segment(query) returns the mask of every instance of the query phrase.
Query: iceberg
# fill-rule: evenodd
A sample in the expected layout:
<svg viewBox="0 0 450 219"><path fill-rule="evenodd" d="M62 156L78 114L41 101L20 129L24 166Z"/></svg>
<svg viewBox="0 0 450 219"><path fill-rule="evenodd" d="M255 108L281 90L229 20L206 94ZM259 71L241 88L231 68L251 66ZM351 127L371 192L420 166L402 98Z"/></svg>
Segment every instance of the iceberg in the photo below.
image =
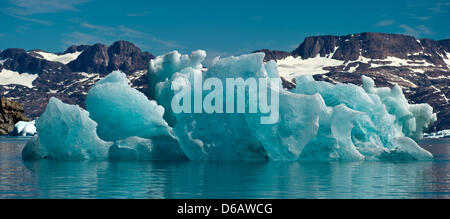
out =
<svg viewBox="0 0 450 219"><path fill-rule="evenodd" d="M383 152L380 157L380 160L392 160L396 161L409 160L425 160L430 159L431 153L427 151L420 147L417 147L417 143L413 140L411 138L405 137L397 137L399 138L394 138L394 145L396 145L396 147L392 150L388 152Z"/></svg>
<svg viewBox="0 0 450 219"><path fill-rule="evenodd" d="M245 121L245 115L236 113L231 114L225 113L179 113L175 114L172 112L170 116L175 125L174 130L182 148L190 160L267 160L267 155L260 141L252 134L249 126ZM201 71L202 66L197 64L194 60L203 59L205 55L205 51L195 51L189 56L175 56L178 58L173 58L174 53L170 53L150 63L149 73L153 71L155 75L164 75L168 78L165 78L155 85L155 99L164 106L170 106L175 93L179 93L181 89L192 90L198 88L197 82L195 78L217 78L225 80L225 78L234 76L226 73L234 73L235 76L248 77L253 76L257 73L267 73L259 66L253 64L264 57L260 53L258 56L250 55L245 55L241 57L232 57L219 60L205 72ZM179 63L185 63L185 68L177 72ZM188 110L195 112L195 107L199 105L195 103ZM152 66L160 66L156 72ZM195 93L191 91L192 100L194 100ZM201 94L200 99L204 98L207 94Z"/></svg>
<svg viewBox="0 0 450 219"><path fill-rule="evenodd" d="M372 79L362 76L363 86L339 83L335 84L316 80L311 76L296 77L297 87L290 90L283 89L276 64L272 61L264 62L264 53L258 53L214 59L208 69L203 68L202 63L207 55L203 50L197 50L188 55L182 55L176 51L154 58L149 64L148 75L149 97L129 86L125 73L113 72L93 86L86 97L86 111L76 106L65 104L55 98L51 99L44 114L35 122L39 136L32 139L23 150L24 158L136 160L194 160L198 161L219 160L272 160L276 161L319 160L432 160L432 154L422 148L414 141L423 138L423 131L436 120L436 115L428 104L409 104L399 86L388 88L376 88ZM252 79L256 79L257 87L252 87ZM233 86L228 86L230 79L235 80Z"/></svg>
<svg viewBox="0 0 450 219"><path fill-rule="evenodd" d="M77 106L65 104L56 98L51 98L45 111L37 121L38 137L30 141L23 151L24 158L45 158L63 160L79 160L86 159L103 160L107 159L114 160L128 160L132 157L137 160L181 160L186 159L172 130L163 118L164 109L155 102L148 100L144 94L128 86L128 81L124 73L116 71L96 83L89 92L86 98L86 107L88 111L82 109Z"/></svg>
<svg viewBox="0 0 450 219"><path fill-rule="evenodd" d="M98 123L97 132L100 138L109 141L115 141L124 139L130 136L136 136L144 138L149 138L160 135L169 135L170 129L167 123L163 118L164 108L153 101L148 100L144 94L133 88L128 85L128 80L125 74L115 70L106 77L95 84L89 91L86 97L85 104L91 118Z"/></svg>
<svg viewBox="0 0 450 219"><path fill-rule="evenodd" d="M427 104L409 104L403 93L401 89L398 85L394 85L392 89L388 88L375 88L374 82L370 77L363 76L362 78L364 90L368 93L377 95L386 107L387 111L395 116L396 122L401 128L403 133L407 136L416 140L422 139L424 135L423 131L428 128L430 124L434 123L437 119L436 114L433 114L433 110L431 106Z"/></svg>
<svg viewBox="0 0 450 219"><path fill-rule="evenodd" d="M35 120L29 122L27 121L20 121L15 124L13 132L13 135L20 136L33 136L37 133L35 125Z"/></svg>
<svg viewBox="0 0 450 219"><path fill-rule="evenodd" d="M399 138L420 139L424 130L437 119L429 104L409 104L398 86L391 88L375 88L373 80L363 76L363 86L339 83L335 85L327 82L316 81L310 76L296 77L297 87L289 91L282 89L279 83L269 83L268 87L279 96L279 121L274 124L260 124L261 113L210 114L206 113L171 113L175 133L183 150L191 160L251 160L255 159L286 160L380 160L387 154L403 151L411 151L411 159L431 159L432 155L421 148L413 141L398 141ZM204 79L217 78L223 82L228 78L280 78L274 62L263 63L264 54L260 53L217 59L207 71L201 71L202 66L185 64L184 69L180 69L181 57L185 63L194 63L188 57L202 57L203 52L194 52L189 56L175 56L171 53L160 57L150 64L149 73L166 76L157 82L153 92L155 100L167 107L173 97L183 89L196 90L196 75L201 75ZM248 101L245 107L250 108L253 103ZM247 99L250 93L241 94ZM196 95L192 94L190 99L194 99Z"/></svg>
<svg viewBox="0 0 450 219"><path fill-rule="evenodd" d="M181 55L178 51L174 51L164 55L156 57L155 59L150 60L148 71L149 94L148 94L150 98L156 100L159 104L163 106L165 110L164 118L170 126L174 126L176 122L175 117L172 112L169 98L170 99L174 94L169 90L163 92L165 82L173 77L174 74L184 69L200 72L203 66L201 64L204 60L206 56L206 51L198 50L193 52L189 55ZM168 95L170 96L163 96Z"/></svg>
<svg viewBox="0 0 450 219"><path fill-rule="evenodd" d="M146 159L151 157L157 159L186 159L175 136L172 129L163 118L165 109L153 100L148 100L147 96L135 89L130 87L125 74L116 70L106 77L95 84L89 91L87 95L85 104L91 118L98 123L97 133L100 138L109 141L117 142L114 147L124 150L127 149L136 150L137 145L151 145L152 150L148 150L152 155L145 156ZM136 137L143 138L140 142L150 142L152 143L138 144L136 138L129 138ZM174 157L167 156L163 156L159 158L153 154L170 155ZM137 148L151 148L149 147L139 147ZM117 154L113 157L118 158ZM167 150L167 153L162 152Z"/></svg>
<svg viewBox="0 0 450 219"><path fill-rule="evenodd" d="M29 141L22 151L23 158L36 158L34 159L45 158L59 160L103 160L107 159L108 149L112 143L103 140L98 137L96 131L98 124L89 117L89 113L78 106L66 104L56 98L52 97L47 105L46 109L36 122L38 136Z"/></svg>
<svg viewBox="0 0 450 219"><path fill-rule="evenodd" d="M342 131L347 128L346 138L352 140L345 145L352 145L360 155L366 159L370 159L379 158L386 151L394 151L407 141L396 141L395 139L401 137L408 137L416 139L420 139L423 135L423 131L432 123L436 120L436 114L432 113L432 108L427 104L409 104L398 86L391 88L375 88L373 80L362 75L363 86L361 87L351 84L345 84L339 83L335 85L326 82L316 81L310 76L302 76L296 78L297 86L292 92L310 95L315 94L320 94L327 106L333 109L333 113L338 108L348 108L360 113L353 115L345 116L341 117L337 120L332 118L330 126L334 132L340 131L340 134L333 134L335 140L342 137ZM308 156L310 150L313 151L322 146L312 144L303 155L304 157ZM350 127L344 125L350 120L355 120ZM418 156L417 158L423 159L426 157L431 158L431 154L427 153L427 156ZM342 152L342 150L335 150L334 155L330 154L331 157L338 156L337 152ZM343 144L333 146L339 148L343 147ZM421 149L416 143L415 145L417 149ZM413 142L408 142L409 146Z"/></svg>

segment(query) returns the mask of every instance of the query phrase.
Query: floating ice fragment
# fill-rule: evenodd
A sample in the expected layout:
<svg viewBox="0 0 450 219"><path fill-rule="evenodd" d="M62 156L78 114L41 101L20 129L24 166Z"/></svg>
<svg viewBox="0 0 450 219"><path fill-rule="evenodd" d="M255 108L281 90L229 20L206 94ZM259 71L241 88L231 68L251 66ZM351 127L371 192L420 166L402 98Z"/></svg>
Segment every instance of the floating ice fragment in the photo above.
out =
<svg viewBox="0 0 450 219"><path fill-rule="evenodd" d="M37 133L35 125L35 121L34 120L29 122L25 121L20 121L16 123L13 131L13 135L24 136L33 136Z"/></svg>

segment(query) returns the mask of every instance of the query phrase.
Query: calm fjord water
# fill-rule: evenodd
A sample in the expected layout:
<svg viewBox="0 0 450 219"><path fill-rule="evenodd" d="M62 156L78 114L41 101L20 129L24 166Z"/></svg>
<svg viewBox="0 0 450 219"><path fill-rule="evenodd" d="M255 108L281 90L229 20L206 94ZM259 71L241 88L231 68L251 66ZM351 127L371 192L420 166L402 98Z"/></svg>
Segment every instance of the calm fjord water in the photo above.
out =
<svg viewBox="0 0 450 219"><path fill-rule="evenodd" d="M29 162L21 160L21 151L28 138L18 138L0 137L0 198L450 198L450 139L423 140L420 144L435 155L435 161L419 162L375 162L370 161L354 162L194 162L190 161L176 162L169 161L147 162L70 161L58 161L42 160Z"/></svg>

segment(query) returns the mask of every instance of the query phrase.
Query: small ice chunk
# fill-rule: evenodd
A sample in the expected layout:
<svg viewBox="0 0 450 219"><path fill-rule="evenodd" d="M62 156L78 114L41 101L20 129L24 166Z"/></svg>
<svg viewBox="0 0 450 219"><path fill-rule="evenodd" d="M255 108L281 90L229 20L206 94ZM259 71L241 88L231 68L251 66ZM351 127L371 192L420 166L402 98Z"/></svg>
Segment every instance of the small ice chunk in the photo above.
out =
<svg viewBox="0 0 450 219"><path fill-rule="evenodd" d="M13 133L14 135L23 136L33 136L37 133L35 125L35 120L29 122L25 121L20 121L16 123L14 129Z"/></svg>

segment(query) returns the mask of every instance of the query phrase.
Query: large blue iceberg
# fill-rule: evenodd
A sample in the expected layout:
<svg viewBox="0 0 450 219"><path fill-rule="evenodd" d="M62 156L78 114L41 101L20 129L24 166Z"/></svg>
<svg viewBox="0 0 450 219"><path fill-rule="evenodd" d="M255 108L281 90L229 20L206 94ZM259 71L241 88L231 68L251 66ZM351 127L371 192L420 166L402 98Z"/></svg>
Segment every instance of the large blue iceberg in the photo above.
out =
<svg viewBox="0 0 450 219"><path fill-rule="evenodd" d="M129 86L125 74L115 71L95 84L88 94L86 100L86 111L78 107L65 104L55 98L51 99L44 114L36 121L38 136L29 142L23 151L24 158L132 160L175 160L186 159L202 161L207 160L278 160L282 161L311 160L424 160L432 158L432 154L422 148L414 141L422 138L424 130L437 119L429 104L409 104L398 85L391 88L376 88L372 79L363 76L363 85L335 84L314 80L312 76L303 76L296 78L297 85L295 89L289 90L282 88L275 61L264 62L264 53L247 54L237 57L215 58L207 70L201 65L207 54L199 50L184 56L175 51L151 60L148 71L150 100L143 94ZM257 91L243 85L243 92L236 92L239 86L231 87L233 97L231 105L240 108L236 100L244 99L246 111L233 113L223 113L219 107L212 112L203 111L199 112L195 103L187 111L179 112L173 106L175 100L206 100L213 98L214 106L228 106L230 100L217 94L217 83L227 84L229 78L246 80L253 78L263 81L263 87L267 89L267 105L254 102L250 96ZM213 84L199 84L198 79L212 79ZM279 106L268 111L268 103ZM190 92L202 88L208 90L200 93ZM266 123L269 118L277 122ZM185 99L179 99L180 93Z"/></svg>

